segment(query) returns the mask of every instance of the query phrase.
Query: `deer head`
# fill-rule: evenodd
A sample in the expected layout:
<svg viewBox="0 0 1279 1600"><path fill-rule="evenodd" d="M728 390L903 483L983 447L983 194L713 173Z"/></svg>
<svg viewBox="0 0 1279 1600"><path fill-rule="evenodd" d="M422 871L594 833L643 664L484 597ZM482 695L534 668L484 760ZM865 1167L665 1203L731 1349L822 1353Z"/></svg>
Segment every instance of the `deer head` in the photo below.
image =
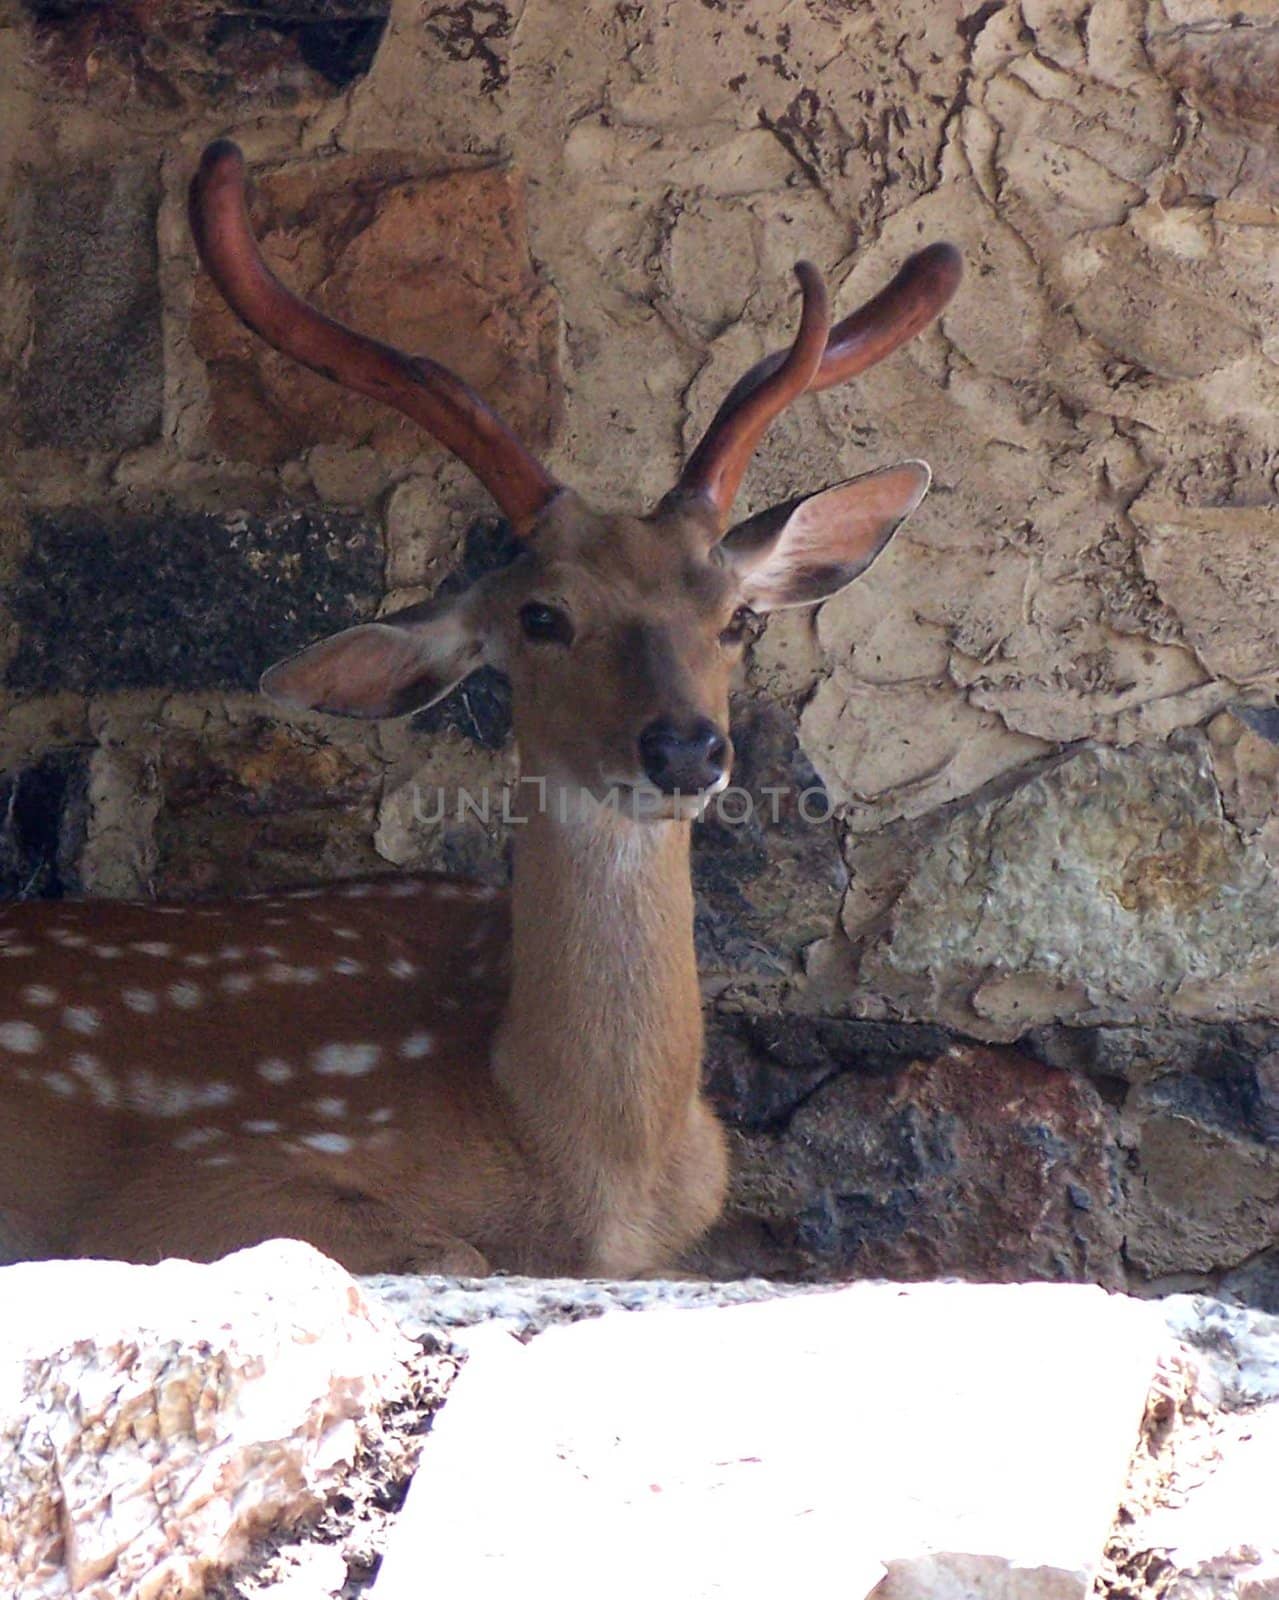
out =
<svg viewBox="0 0 1279 1600"><path fill-rule="evenodd" d="M208 148L192 186L192 226L202 260L235 314L273 346L338 382L390 404L420 423L475 472L513 525L521 556L459 595L414 606L324 639L264 674L262 690L282 704L359 717L394 717L430 705L483 663L509 675L523 770L557 789L604 799L629 796L636 817L691 817L729 778L728 689L749 614L822 601L864 572L928 490L929 468L909 460L791 500L729 527L730 510L753 451L771 422L798 396L843 382L891 353L940 313L958 285L961 261L952 246L937 243L912 257L885 290L831 330L823 279L808 262L796 266L803 308L792 348L758 362L730 391L671 492L647 515L598 511L555 480L466 383L427 358L412 357L339 325L286 290L264 263L247 219L242 155L234 145L222 141Z"/></svg>

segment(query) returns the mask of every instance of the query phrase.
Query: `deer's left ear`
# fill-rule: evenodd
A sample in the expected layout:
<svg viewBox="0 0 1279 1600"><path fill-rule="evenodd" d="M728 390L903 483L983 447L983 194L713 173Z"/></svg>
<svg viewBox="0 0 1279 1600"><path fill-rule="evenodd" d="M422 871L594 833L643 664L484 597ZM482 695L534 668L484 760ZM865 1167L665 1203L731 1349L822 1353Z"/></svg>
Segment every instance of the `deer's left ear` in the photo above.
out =
<svg viewBox="0 0 1279 1600"><path fill-rule="evenodd" d="M918 460L880 469L765 511L732 528L719 544L721 555L740 575L743 601L759 612L822 601L863 572L887 544L902 521L922 501L931 480L930 468Z"/></svg>

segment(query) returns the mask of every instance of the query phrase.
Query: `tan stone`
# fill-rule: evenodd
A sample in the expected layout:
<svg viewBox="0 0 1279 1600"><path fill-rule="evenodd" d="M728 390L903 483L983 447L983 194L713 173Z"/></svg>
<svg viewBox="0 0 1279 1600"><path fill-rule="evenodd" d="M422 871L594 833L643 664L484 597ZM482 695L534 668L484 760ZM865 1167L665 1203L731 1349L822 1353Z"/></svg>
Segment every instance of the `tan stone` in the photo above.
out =
<svg viewBox="0 0 1279 1600"><path fill-rule="evenodd" d="M1279 651L1279 512L1273 507L1178 507L1142 500L1131 511L1146 540L1141 552L1142 566L1169 607L1179 617L1186 638L1208 670L1239 683L1275 674Z"/></svg>

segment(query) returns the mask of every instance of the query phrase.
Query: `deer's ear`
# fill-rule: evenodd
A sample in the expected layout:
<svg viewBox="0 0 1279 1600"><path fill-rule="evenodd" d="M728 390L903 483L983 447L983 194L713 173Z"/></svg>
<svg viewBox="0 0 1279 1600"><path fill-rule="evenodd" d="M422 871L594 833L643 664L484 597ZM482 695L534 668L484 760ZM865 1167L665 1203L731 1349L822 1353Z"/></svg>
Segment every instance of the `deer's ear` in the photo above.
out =
<svg viewBox="0 0 1279 1600"><path fill-rule="evenodd" d="M291 709L311 709L358 718L389 718L415 711L433 703L484 662L484 638L472 592L411 607L371 623L354 627L322 640L267 670L260 682L262 693Z"/></svg>
<svg viewBox="0 0 1279 1600"><path fill-rule="evenodd" d="M720 543L721 554L739 573L744 603L760 612L824 600L863 572L887 544L902 521L922 500L932 478L928 466L918 460L881 469L767 510L732 528Z"/></svg>

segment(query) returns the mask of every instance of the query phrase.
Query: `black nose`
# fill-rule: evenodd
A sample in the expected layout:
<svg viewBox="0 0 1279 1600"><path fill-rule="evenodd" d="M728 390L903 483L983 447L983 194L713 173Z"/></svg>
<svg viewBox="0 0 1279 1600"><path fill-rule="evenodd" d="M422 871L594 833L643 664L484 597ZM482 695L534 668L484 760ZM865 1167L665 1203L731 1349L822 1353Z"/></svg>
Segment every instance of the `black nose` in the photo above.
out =
<svg viewBox="0 0 1279 1600"><path fill-rule="evenodd" d="M670 718L659 718L648 725L640 735L639 746L644 771L652 783L664 793L696 795L714 786L722 777L726 769L729 743L712 722L705 718L698 718L681 728Z"/></svg>

